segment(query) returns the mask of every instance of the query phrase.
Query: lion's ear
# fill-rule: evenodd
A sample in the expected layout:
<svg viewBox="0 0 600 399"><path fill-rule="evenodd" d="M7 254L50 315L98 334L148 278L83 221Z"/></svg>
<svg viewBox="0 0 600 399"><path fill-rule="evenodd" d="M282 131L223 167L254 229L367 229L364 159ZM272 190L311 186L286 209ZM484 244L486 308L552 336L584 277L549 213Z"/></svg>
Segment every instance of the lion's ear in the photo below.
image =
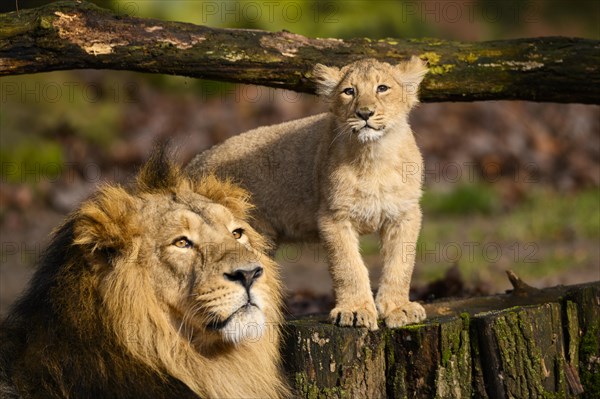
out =
<svg viewBox="0 0 600 399"><path fill-rule="evenodd" d="M312 80L316 83L317 87L317 94L321 96L327 97L331 95L336 87L340 81L341 77L341 72L339 68L335 67L329 67L322 64L316 64L313 69L312 74Z"/></svg>
<svg viewBox="0 0 600 399"><path fill-rule="evenodd" d="M424 77L429 70L427 66L427 62L421 59L417 56L412 56L410 60L399 64L396 67L400 74L401 79L404 84L409 84L417 86L421 83Z"/></svg>
<svg viewBox="0 0 600 399"><path fill-rule="evenodd" d="M109 250L120 250L125 246L131 236L136 234L136 225L133 221L131 216L136 208L135 199L121 187L108 186L101 189L97 195L83 204L75 216L74 227L74 245L90 246L93 253L96 249Z"/></svg>
<svg viewBox="0 0 600 399"><path fill-rule="evenodd" d="M195 187L195 192L213 201L226 207L233 213L236 218L247 221L250 209L254 208L250 202L250 193L229 180L221 180L212 175L203 176L203 177L196 182Z"/></svg>

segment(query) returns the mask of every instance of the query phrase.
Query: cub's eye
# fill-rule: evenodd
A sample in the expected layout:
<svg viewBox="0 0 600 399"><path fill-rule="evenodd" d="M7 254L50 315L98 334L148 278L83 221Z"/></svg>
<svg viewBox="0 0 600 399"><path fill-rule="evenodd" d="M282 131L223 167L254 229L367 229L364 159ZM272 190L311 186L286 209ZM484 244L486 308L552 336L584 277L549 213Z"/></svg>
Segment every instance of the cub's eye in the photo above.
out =
<svg viewBox="0 0 600 399"><path fill-rule="evenodd" d="M343 93L347 95L352 96L356 93L355 92L354 88L350 87L349 88L345 88L343 91Z"/></svg>
<svg viewBox="0 0 600 399"><path fill-rule="evenodd" d="M236 240L238 240L242 237L244 233L244 229L240 228L236 229L232 232L233 236Z"/></svg>
<svg viewBox="0 0 600 399"><path fill-rule="evenodd" d="M385 92L389 89L389 86L385 85L379 85L376 90L378 93Z"/></svg>
<svg viewBox="0 0 600 399"><path fill-rule="evenodd" d="M176 239L175 239L172 244L173 245L179 248L189 248L193 247L193 244L191 240L190 240L186 237L180 237Z"/></svg>

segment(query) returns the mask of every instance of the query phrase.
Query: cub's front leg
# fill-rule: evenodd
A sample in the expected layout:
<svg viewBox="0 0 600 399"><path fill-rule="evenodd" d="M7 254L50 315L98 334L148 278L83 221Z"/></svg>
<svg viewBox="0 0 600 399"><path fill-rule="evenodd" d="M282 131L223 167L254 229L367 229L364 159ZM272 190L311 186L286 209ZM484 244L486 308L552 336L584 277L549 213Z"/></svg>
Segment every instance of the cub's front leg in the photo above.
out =
<svg viewBox="0 0 600 399"><path fill-rule="evenodd" d="M336 304L330 315L331 320L337 325L344 326L365 327L371 330L377 330L377 312L372 294L367 270L360 255L358 234L349 220L336 218L332 215L321 212L319 219L319 228L322 240L326 249L330 273L332 277Z"/></svg>
<svg viewBox="0 0 600 399"><path fill-rule="evenodd" d="M417 204L400 219L386 222L380 232L382 243L382 252L384 259L384 268L375 302L380 316L385 320L386 326L393 328L400 327L407 324L419 322L426 318L425 310L419 303L409 301L409 291L416 253L416 245L421 225L422 216L420 208Z"/></svg>

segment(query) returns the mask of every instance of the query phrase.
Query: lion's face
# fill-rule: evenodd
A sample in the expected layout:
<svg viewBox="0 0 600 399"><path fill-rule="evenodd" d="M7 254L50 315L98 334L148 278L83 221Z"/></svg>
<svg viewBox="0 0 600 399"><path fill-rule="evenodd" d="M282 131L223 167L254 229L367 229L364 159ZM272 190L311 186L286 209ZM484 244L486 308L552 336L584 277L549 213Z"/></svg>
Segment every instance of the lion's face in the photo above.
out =
<svg viewBox="0 0 600 399"><path fill-rule="evenodd" d="M206 346L208 337L236 343L246 339L257 339L265 329L266 317L265 312L271 311L269 301L273 295L268 281L273 278L272 264L256 248L257 235L245 221L236 217L226 207L193 192L183 192L176 196L153 199L151 208L144 208L140 216L143 232L141 257L148 258L143 261L151 266L148 271L157 295L171 314L172 321L182 334L203 335L202 343Z"/></svg>
<svg viewBox="0 0 600 399"><path fill-rule="evenodd" d="M418 87L427 70L425 63L414 56L410 61L395 66L372 59L361 60L348 65L340 69L317 64L313 72L319 94L325 97L331 104L331 110L336 119L339 134L350 133L361 143L377 140L406 120L409 111L418 101L417 97Z"/></svg>
<svg viewBox="0 0 600 399"><path fill-rule="evenodd" d="M99 270L101 292L113 313L126 312L131 314L145 308L153 312L187 341L199 349L213 348L218 343L237 343L261 338L267 323L276 323L279 319L279 282L275 265L264 253L266 249L263 238L246 222L250 206L247 202L248 193L236 186L209 177L197 182L179 176L175 170L170 183L144 182L144 173L138 180L138 190L133 192L117 187L105 187L94 200L83 205L78 217L75 243L91 249L91 261ZM123 304L123 296L131 304Z"/></svg>

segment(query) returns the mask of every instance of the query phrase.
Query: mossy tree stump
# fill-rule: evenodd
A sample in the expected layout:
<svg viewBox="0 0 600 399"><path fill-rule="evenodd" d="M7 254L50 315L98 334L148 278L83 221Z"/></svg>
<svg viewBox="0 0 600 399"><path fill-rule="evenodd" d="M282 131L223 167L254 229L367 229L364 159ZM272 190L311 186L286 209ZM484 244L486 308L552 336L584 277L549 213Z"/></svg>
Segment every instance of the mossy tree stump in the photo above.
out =
<svg viewBox="0 0 600 399"><path fill-rule="evenodd" d="M392 330L384 327L374 333L359 329L334 327L323 317L301 319L288 322L284 350L285 366L298 396L304 398L525 398L571 397L600 398L600 282L576 286L524 291L518 288L510 294L429 304L425 306L430 316L425 323Z"/></svg>

